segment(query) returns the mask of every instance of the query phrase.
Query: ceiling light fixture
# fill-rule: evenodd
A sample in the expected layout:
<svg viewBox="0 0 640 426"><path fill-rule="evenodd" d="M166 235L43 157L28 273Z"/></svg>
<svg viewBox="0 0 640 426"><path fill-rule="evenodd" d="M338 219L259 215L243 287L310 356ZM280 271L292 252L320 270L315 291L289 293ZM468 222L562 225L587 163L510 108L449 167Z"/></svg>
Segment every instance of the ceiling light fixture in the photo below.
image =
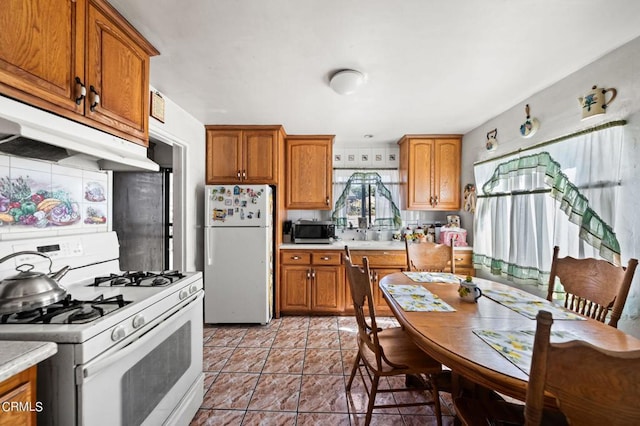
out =
<svg viewBox="0 0 640 426"><path fill-rule="evenodd" d="M348 95L354 93L360 85L361 86L364 82L364 75L357 70L345 69L337 72L330 78L330 87L337 93L343 95Z"/></svg>

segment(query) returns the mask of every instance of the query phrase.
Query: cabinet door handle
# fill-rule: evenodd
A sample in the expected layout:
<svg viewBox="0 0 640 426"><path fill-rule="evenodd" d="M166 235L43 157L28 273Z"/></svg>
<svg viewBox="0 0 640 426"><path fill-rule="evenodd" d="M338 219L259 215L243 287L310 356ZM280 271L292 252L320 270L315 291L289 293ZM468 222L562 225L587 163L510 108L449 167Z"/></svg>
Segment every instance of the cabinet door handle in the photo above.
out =
<svg viewBox="0 0 640 426"><path fill-rule="evenodd" d="M240 180L241 180L241 174L240 170L238 170L236 176L237 174L237 179Z"/></svg>
<svg viewBox="0 0 640 426"><path fill-rule="evenodd" d="M328 207L330 204L330 200L329 196L327 196L325 202L325 203Z"/></svg>
<svg viewBox="0 0 640 426"><path fill-rule="evenodd" d="M314 279L315 279L315 270L312 269L311 272L311 278Z"/></svg>
<svg viewBox="0 0 640 426"><path fill-rule="evenodd" d="M324 256L319 259L326 261L327 261L331 259L332 258L328 256Z"/></svg>
<svg viewBox="0 0 640 426"><path fill-rule="evenodd" d="M437 205L439 201L438 198L437 194L434 198L434 204Z"/></svg>
<svg viewBox="0 0 640 426"><path fill-rule="evenodd" d="M311 277L311 270L309 270L311 269L307 270L307 279L310 279Z"/></svg>
<svg viewBox="0 0 640 426"><path fill-rule="evenodd" d="M75 104L80 105L82 101L86 96L86 88L82 82L79 77L76 76L75 79L76 84L75 89Z"/></svg>
<svg viewBox="0 0 640 426"><path fill-rule="evenodd" d="M247 178L246 171L247 170L243 170L242 173L242 178L245 179Z"/></svg>
<svg viewBox="0 0 640 426"><path fill-rule="evenodd" d="M291 260L299 260L302 258L299 256L293 256L292 255Z"/></svg>
<svg viewBox="0 0 640 426"><path fill-rule="evenodd" d="M96 108L100 103L100 96L92 84L90 87L90 103L91 101L90 107L90 111L94 112Z"/></svg>

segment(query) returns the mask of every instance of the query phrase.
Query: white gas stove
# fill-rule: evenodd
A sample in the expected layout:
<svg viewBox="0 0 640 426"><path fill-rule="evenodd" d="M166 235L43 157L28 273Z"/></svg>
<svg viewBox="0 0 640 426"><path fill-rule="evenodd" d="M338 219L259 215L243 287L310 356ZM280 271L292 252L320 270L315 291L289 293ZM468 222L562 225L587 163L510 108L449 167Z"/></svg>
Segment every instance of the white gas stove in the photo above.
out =
<svg viewBox="0 0 640 426"><path fill-rule="evenodd" d="M155 271L120 271L118 263L118 242L115 232L0 241L0 256L23 251L34 251L46 254L53 262L53 271L69 265L69 272L58 281L67 291L66 298L45 307L0 315L0 340L17 340L51 341L58 344L58 354L38 366L38 400L43 403L43 411L38 415L39 425L73 425L188 424L202 402L203 385L202 362L202 311L203 285L201 272ZM32 264L37 271L48 272L49 261L40 256L24 254L0 263L0 279L15 275L17 265ZM155 394L151 398L145 395L147 389L155 389ZM105 399L102 394L111 391L113 398Z"/></svg>

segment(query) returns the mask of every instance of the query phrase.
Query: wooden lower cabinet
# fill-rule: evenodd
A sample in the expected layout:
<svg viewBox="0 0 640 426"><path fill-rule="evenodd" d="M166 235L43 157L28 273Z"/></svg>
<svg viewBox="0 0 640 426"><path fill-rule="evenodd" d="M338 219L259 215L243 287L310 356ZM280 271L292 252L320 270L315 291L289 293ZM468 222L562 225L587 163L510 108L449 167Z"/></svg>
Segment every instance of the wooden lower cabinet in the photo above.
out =
<svg viewBox="0 0 640 426"><path fill-rule="evenodd" d="M392 315L391 311L383 297L379 287L379 283L382 278L389 274L406 270L406 255L405 251L397 250L392 251L374 250L352 250L351 254L354 264L362 264L362 259L365 255L369 262L372 278L372 291L377 315ZM353 312L353 305L350 291L347 284L347 307L346 311L350 313Z"/></svg>
<svg viewBox="0 0 640 426"><path fill-rule="evenodd" d="M0 405L2 409L0 412L0 425L28 425L36 425L37 402L36 399L36 384L37 366L33 366L11 377L0 383Z"/></svg>
<svg viewBox="0 0 640 426"><path fill-rule="evenodd" d="M280 255L281 268L280 283L280 312L286 314L353 314L353 303L349 286L342 261L342 254L340 250L281 250ZM368 257L372 278L372 291L377 315L385 316L393 315L379 288L380 281L387 275L407 270L405 250L351 250L352 261L361 265L363 256ZM455 250L456 274L476 276L472 261L473 254L471 250Z"/></svg>
<svg viewBox="0 0 640 426"><path fill-rule="evenodd" d="M382 294L382 292L379 287L379 283L384 277L393 273L400 272L404 270L403 268L375 268L371 271L373 275L372 279L373 291L373 296L375 303L376 315L393 315L387 303Z"/></svg>
<svg viewBox="0 0 640 426"><path fill-rule="evenodd" d="M280 257L281 266L280 293L280 311L284 314L338 314L344 312L345 280L345 274L340 251L298 251L282 250Z"/></svg>
<svg viewBox="0 0 640 426"><path fill-rule="evenodd" d="M473 252L470 250L454 250L454 258L456 270L456 274L460 275L464 275L475 276L475 270L473 266Z"/></svg>

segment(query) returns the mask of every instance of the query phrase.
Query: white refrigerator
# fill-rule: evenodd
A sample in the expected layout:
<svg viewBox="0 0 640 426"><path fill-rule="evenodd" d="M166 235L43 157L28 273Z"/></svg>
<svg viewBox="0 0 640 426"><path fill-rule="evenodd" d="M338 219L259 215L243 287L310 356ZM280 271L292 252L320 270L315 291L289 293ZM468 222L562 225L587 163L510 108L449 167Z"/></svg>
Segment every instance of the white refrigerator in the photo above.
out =
<svg viewBox="0 0 640 426"><path fill-rule="evenodd" d="M204 304L204 319L206 323L253 323L268 324L273 314L273 208L272 189L267 185L206 185L205 190L205 257L204 280L205 295Z"/></svg>

